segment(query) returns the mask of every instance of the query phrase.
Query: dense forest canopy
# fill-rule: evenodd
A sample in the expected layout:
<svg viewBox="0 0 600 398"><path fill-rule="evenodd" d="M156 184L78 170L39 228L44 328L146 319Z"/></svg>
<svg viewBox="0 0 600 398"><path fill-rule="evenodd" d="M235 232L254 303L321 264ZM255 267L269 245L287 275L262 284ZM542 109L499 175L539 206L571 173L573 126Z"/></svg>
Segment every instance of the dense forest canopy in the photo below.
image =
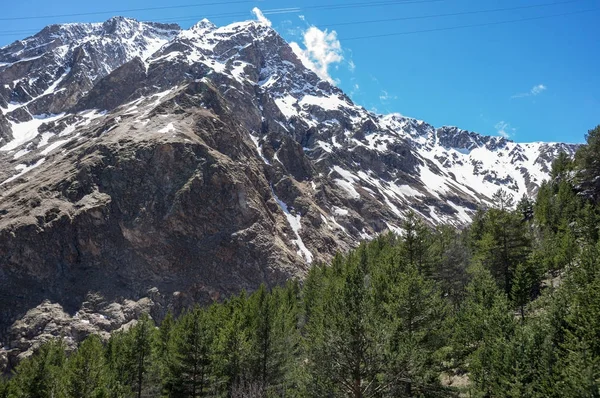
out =
<svg viewBox="0 0 600 398"><path fill-rule="evenodd" d="M147 315L127 331L116 333L104 344L97 335L88 337L75 352L67 352L62 341L51 341L41 346L35 355L21 362L12 376L0 384L0 397L357 397L600 397L600 249L598 225L600 193L600 126L588 133L587 142L572 159L562 154L553 164L550 180L542 184L535 202L525 196L517 201L503 190L494 195L492 207L478 211L471 226L461 231L447 225L431 229L413 214L406 218L401 236L387 233L346 255L338 255L331 264L314 266L305 280L269 290L263 286L252 294L244 293L206 308L194 307L176 319L170 315L157 326Z"/></svg>

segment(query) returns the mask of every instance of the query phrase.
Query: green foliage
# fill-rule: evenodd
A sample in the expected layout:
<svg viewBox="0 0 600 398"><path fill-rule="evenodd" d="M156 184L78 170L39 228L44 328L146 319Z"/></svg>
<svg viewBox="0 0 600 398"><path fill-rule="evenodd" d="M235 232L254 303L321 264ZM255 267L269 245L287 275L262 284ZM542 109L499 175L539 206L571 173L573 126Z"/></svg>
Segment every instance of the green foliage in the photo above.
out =
<svg viewBox="0 0 600 398"><path fill-rule="evenodd" d="M249 332L247 328L248 323L246 314L247 303L247 299L243 293L240 297L232 298L222 306L211 308L214 318L212 319L220 319L220 327L214 339L213 344L212 354L215 390L220 391L226 391L231 393L234 389L239 389L244 382L249 365L250 357L250 349L251 345Z"/></svg>
<svg viewBox="0 0 600 398"><path fill-rule="evenodd" d="M508 295L511 291L511 285L517 265L526 261L531 249L531 243L528 235L527 224L518 210L512 210L513 198L504 191L500 190L493 196L495 207L487 211L481 218L477 237L472 242L476 259L482 263L492 274L498 283Z"/></svg>
<svg viewBox="0 0 600 398"><path fill-rule="evenodd" d="M534 290L535 289L537 280L535 270L529 262L525 263L526 264L520 263L516 267L512 283L511 292L511 296L514 305L519 311L523 323L525 319L525 306L529 303L532 298Z"/></svg>
<svg viewBox="0 0 600 398"><path fill-rule="evenodd" d="M66 361L65 348L63 343L59 340L55 341L51 341L41 346L35 355L21 362L17 368L14 377L11 381L11 387L8 396L17 398L18 397L38 398L51 397L62 397L65 393L65 381L63 378L63 373Z"/></svg>
<svg viewBox="0 0 600 398"><path fill-rule="evenodd" d="M432 260L432 278L436 281L442 296L446 298L454 307L458 307L464 298L465 288L469 278L467 270L472 255L466 242L468 238L468 231L460 232L449 226L438 226L434 232L432 238L432 244L430 248Z"/></svg>
<svg viewBox="0 0 600 398"><path fill-rule="evenodd" d="M431 271L430 269L431 265L430 253L429 248L431 244L431 231L425 225L422 219L418 217L411 211L407 216L403 224L403 244L401 247L401 254L410 265L417 267L420 272L429 275Z"/></svg>
<svg viewBox="0 0 600 398"><path fill-rule="evenodd" d="M597 204L600 197L600 179L597 178L600 176L600 125L589 131L586 137L587 144L578 150L575 158L577 167L577 176L580 187L583 193Z"/></svg>
<svg viewBox="0 0 600 398"><path fill-rule="evenodd" d="M78 349L67 362L65 380L67 397L78 398L98 398L108 396L108 390L109 376L102 343L99 337L95 335L92 335L82 342Z"/></svg>
<svg viewBox="0 0 600 398"><path fill-rule="evenodd" d="M171 392L172 397L191 397L204 396L209 389L210 377L210 368L212 364L211 355L212 342L214 338L214 326L210 321L207 313L197 307L184 314L174 327L171 342L172 357L165 383L165 389Z"/></svg>
<svg viewBox="0 0 600 398"><path fill-rule="evenodd" d="M566 284L565 288L568 292L569 308L565 317L564 340L562 347L565 353L561 358L563 373L562 393L566 396L600 396L600 267L599 252L597 247L586 247L579 267L575 270Z"/></svg>
<svg viewBox="0 0 600 398"><path fill-rule="evenodd" d="M1 376L0 377L0 398L8 398L9 390L9 385L7 381Z"/></svg>
<svg viewBox="0 0 600 398"><path fill-rule="evenodd" d="M134 396L140 398L143 392L148 392L146 388L149 380L151 371L157 371L152 368L151 357L155 330L153 321L144 313L137 323L128 332L118 332L114 334L108 342L105 350L108 368L110 369L109 380L109 390L118 395L124 394Z"/></svg>

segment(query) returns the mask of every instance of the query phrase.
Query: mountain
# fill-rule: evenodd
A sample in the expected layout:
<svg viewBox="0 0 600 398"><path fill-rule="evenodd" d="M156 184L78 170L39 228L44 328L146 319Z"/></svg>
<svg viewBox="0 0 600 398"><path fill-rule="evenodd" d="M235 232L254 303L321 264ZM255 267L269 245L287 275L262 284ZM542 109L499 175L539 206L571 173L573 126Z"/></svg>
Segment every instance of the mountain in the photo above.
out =
<svg viewBox="0 0 600 398"><path fill-rule="evenodd" d="M121 298L140 299L153 287L179 303L208 302L243 289L254 289L261 283L273 284L304 275L310 264L331 260L333 255L387 230L398 231L407 213L413 211L432 225L447 223L459 226L469 223L478 206L491 204L491 195L501 187L517 197L534 194L549 172L552 160L561 152L573 154L577 146L557 143L520 144L451 127L436 128L425 122L397 115L377 115L357 105L339 89L310 70L276 31L259 22L241 22L219 28L205 19L189 29L116 17L100 24L50 25L34 36L0 49L0 325L6 337L10 323L44 300L60 303L68 313L77 310L90 290L110 300Z"/></svg>

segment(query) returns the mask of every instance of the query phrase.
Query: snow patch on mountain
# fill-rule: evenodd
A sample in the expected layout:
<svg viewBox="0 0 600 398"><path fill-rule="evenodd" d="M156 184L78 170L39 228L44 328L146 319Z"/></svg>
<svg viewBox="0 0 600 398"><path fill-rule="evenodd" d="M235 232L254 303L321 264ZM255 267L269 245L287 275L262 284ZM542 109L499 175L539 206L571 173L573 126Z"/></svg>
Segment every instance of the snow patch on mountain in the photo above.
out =
<svg viewBox="0 0 600 398"><path fill-rule="evenodd" d="M30 165L24 164L20 164L15 167L15 169L18 173L0 183L0 186L4 185L19 178L28 172L38 167L44 163L45 159L46 158L42 158L35 162L36 163Z"/></svg>
<svg viewBox="0 0 600 398"><path fill-rule="evenodd" d="M0 146L0 151L10 151L19 147L19 146L32 140L38 136L38 129L41 125L58 119L64 116L64 114L57 115L34 115L32 120L26 122L18 123L11 122L13 140L1 147Z"/></svg>
<svg viewBox="0 0 600 398"><path fill-rule="evenodd" d="M305 259L308 264L312 263L313 259L313 255L308 249L304 243L299 233L302 226L301 221L301 217L299 214L293 215L290 210L287 204L280 200L273 190L273 196L281 210L282 210L286 218L296 237L297 238L291 240L298 248L297 254L301 256Z"/></svg>

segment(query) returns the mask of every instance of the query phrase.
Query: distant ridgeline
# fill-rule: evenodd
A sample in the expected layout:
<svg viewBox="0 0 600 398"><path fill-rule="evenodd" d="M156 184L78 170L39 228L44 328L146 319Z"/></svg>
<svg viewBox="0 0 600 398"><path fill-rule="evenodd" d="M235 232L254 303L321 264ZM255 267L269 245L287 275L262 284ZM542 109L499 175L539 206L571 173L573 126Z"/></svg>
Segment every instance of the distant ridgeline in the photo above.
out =
<svg viewBox="0 0 600 398"><path fill-rule="evenodd" d="M128 330L113 334L105 344L95 335L84 341L76 352L67 352L59 339L41 346L35 355L19 364L12 378L0 387L0 397L64 397L145 396L194 397L442 397L465 395L483 397L591 397L600 394L600 251L598 230L600 190L600 126L588 133L588 145L579 149L574 160L562 155L553 163L551 180L542 184L536 202L524 198L514 205L512 197L501 190L494 197L494 207L478 212L473 223L463 231L445 225L430 229L416 215L406 218L401 236L388 234L361 245L346 256L337 255L329 265L314 265L304 283L290 282L269 292L264 286L252 294L242 294L206 308L193 308L176 319L169 315L157 328L147 315Z"/></svg>

